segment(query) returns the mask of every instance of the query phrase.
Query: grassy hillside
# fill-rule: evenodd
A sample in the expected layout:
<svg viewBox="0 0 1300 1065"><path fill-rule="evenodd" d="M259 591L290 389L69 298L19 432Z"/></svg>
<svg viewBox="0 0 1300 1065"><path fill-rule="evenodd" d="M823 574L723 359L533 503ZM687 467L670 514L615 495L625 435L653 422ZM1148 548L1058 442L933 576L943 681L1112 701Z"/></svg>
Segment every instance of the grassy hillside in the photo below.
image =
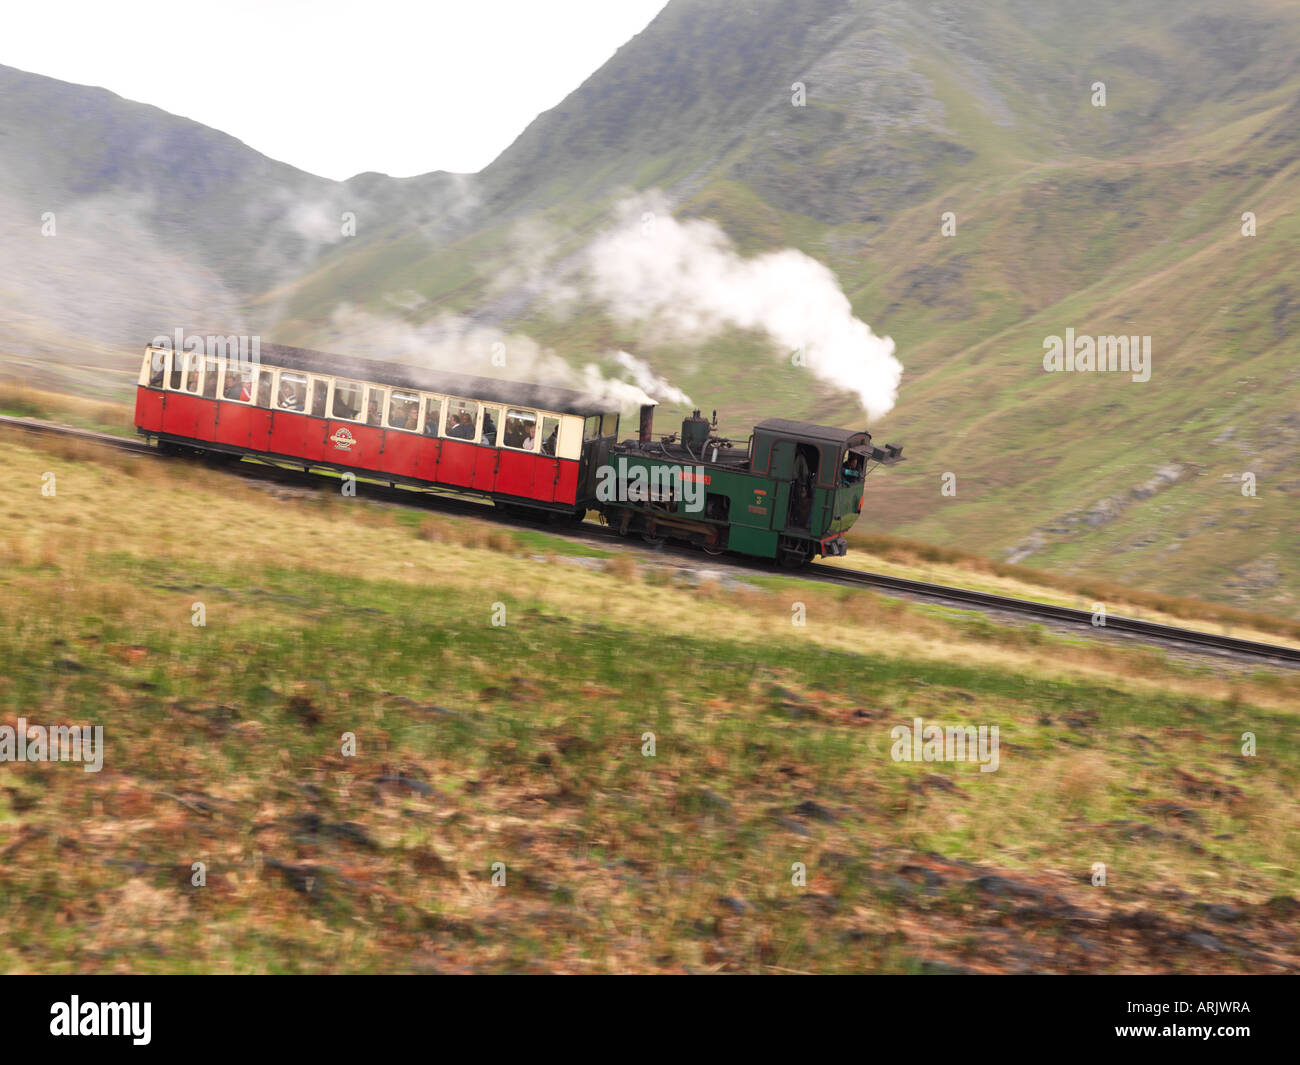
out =
<svg viewBox="0 0 1300 1065"><path fill-rule="evenodd" d="M999 624L970 614L720 569L693 586L673 569L508 528L239 481L216 472L14 436L7 439L13 478L0 554L0 722L103 724L108 748L101 773L66 764L6 764L0 787L0 970L85 971L1280 971L1300 964L1292 929L1299 909L1295 674L1208 664ZM914 719L1001 728L1000 767L893 761L890 728ZM1257 757L1240 755L1244 731L1258 736ZM56 495L40 495L44 473L55 474ZM1092 885L1096 862L1106 864L1106 886Z"/></svg>

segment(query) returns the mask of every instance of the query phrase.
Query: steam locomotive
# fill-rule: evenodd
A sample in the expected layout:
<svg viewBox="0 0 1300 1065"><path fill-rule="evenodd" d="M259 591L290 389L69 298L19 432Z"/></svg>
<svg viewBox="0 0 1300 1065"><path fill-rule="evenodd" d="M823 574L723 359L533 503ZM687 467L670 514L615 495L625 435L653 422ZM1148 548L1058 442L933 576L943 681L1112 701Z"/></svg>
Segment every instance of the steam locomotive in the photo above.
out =
<svg viewBox="0 0 1300 1065"><path fill-rule="evenodd" d="M674 537L716 554L729 551L797 566L815 557L845 554L845 534L863 509L863 478L871 465L901 462L901 447L872 445L871 434L773 418L759 423L743 447L716 434L717 424L694 411L677 432L655 439L652 406L641 407L638 437L618 443L619 411L608 401L570 390L434 371L265 343L251 353L222 336L180 346L161 336L146 348L138 380L135 414L137 432L164 451L237 459L247 456L284 465L346 472L411 488L478 495L509 512L581 520L593 509L621 535L639 534L652 544Z"/></svg>

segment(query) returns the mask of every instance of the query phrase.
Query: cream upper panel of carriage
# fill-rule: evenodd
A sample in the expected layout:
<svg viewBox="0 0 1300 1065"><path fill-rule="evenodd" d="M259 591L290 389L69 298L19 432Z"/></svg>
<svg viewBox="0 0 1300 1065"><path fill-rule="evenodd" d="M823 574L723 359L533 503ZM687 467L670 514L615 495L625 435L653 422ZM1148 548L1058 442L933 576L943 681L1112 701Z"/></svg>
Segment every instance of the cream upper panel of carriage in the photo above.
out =
<svg viewBox="0 0 1300 1065"><path fill-rule="evenodd" d="M139 375L139 385L234 402L435 437L454 439L517 451L570 459L580 458L585 420L580 416L373 383L248 362L200 352L178 352L161 348L148 348Z"/></svg>

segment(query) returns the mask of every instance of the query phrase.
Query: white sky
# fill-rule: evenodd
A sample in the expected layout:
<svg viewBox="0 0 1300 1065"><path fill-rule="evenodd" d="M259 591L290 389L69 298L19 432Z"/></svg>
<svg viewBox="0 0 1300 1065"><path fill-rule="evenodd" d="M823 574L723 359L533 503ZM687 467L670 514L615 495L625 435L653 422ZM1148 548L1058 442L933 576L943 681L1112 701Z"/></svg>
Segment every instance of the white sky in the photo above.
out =
<svg viewBox="0 0 1300 1065"><path fill-rule="evenodd" d="M219 129L273 158L337 180L369 169L403 177L438 170L474 172L489 164L539 113L556 105L655 17L665 0L211 0L9 0L0 16L0 63L79 84L95 85Z"/></svg>

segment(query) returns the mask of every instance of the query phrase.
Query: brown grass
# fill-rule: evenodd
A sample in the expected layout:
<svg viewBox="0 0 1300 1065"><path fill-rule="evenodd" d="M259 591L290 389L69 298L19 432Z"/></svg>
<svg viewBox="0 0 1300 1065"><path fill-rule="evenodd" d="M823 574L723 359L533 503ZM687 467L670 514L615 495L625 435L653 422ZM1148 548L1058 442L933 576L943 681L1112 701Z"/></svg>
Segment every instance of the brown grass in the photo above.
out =
<svg viewBox="0 0 1300 1065"><path fill-rule="evenodd" d="M98 426L116 430L134 428L134 409L129 405L102 401L35 389L21 382L10 379L0 379L0 411L9 412L17 416L53 421L70 420L78 424Z"/></svg>
<svg viewBox="0 0 1300 1065"><path fill-rule="evenodd" d="M1086 579L1000 562L969 552L894 537L873 535L853 537L854 545L883 559L903 565L941 564L1049 588L1086 599L1109 604L1127 604L1190 621L1208 621L1258 630L1300 641L1300 621L1273 615L1255 613L1239 608L1183 597L1172 596L1090 578Z"/></svg>

